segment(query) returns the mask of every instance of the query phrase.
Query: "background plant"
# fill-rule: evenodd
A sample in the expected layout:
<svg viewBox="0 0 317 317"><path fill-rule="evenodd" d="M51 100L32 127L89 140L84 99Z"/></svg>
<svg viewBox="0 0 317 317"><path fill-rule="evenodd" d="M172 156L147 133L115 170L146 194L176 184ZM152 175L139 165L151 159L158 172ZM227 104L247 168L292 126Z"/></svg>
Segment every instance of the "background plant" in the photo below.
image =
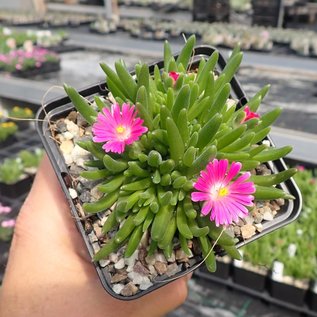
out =
<svg viewBox="0 0 317 317"><path fill-rule="evenodd" d="M303 207L300 218L296 222L269 235L243 248L246 261L250 262L255 265L263 265L272 270L274 261L281 261L284 265L284 274L299 279L317 279L317 273L316 268L317 262L316 233L317 219L315 211L317 207L317 193L316 170L303 169L303 167L299 167L299 171L294 177L299 187L303 197Z"/></svg>
<svg viewBox="0 0 317 317"><path fill-rule="evenodd" d="M14 106L9 112L9 117L19 118L24 119L30 119L34 118L34 114L32 110L30 108L26 107L22 108L23 107Z"/></svg>
<svg viewBox="0 0 317 317"><path fill-rule="evenodd" d="M0 241L10 241L12 236L13 230L15 224L15 220L11 218L10 219L10 214L12 211L11 207L7 206L4 206L1 202L0 205Z"/></svg>
<svg viewBox="0 0 317 317"><path fill-rule="evenodd" d="M13 135L17 132L18 128L17 126L14 122L8 121L10 122L0 122L0 141L5 141L9 136Z"/></svg>
<svg viewBox="0 0 317 317"><path fill-rule="evenodd" d="M0 165L0 182L10 185L16 183L24 177L24 169L20 159L14 158L6 158Z"/></svg>

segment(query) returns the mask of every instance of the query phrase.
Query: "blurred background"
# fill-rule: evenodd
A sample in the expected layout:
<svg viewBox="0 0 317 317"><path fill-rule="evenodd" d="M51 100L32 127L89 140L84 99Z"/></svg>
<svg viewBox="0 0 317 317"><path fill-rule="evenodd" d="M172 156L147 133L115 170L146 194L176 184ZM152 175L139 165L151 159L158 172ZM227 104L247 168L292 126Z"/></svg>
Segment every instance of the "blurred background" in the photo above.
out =
<svg viewBox="0 0 317 317"><path fill-rule="evenodd" d="M116 60L123 58L129 67L138 61L151 62L161 59L164 40L169 40L175 53L179 51L189 34L196 34L198 43L216 46L226 59L238 43L244 53L244 60L237 76L247 96L252 96L264 85L271 84L271 89L263 104L262 111L266 112L277 106L283 107L283 112L273 128L270 135L277 146L292 144L294 149L285 162L290 166L298 166L299 172L295 178L302 192L304 204L300 218L294 223L242 248L245 260L233 262L226 256L217 260L218 268L215 274L210 274L203 268L196 272L190 283L188 302L168 316L217 316L222 317L285 316L317 316L317 232L317 185L316 181L317 143L317 1L299 0L63 0L0 0L0 285L3 276L16 216L30 188L39 162L43 154L43 149L32 120L40 107L48 101L63 95L62 84L67 83L78 89L106 80L98 63L103 62L113 65ZM277 266L283 269L277 282L273 275ZM14 120L9 118L19 118L24 120Z"/></svg>

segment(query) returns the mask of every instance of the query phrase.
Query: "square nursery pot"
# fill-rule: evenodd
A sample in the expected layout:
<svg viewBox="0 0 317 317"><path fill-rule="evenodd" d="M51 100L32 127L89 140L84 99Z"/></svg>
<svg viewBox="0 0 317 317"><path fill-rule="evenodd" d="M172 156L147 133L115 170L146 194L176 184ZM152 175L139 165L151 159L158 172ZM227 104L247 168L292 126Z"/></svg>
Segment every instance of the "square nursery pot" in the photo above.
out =
<svg viewBox="0 0 317 317"><path fill-rule="evenodd" d="M317 281L312 281L311 280L310 285L307 295L307 301L309 309L313 311L317 312Z"/></svg>
<svg viewBox="0 0 317 317"><path fill-rule="evenodd" d="M25 70L17 70L13 72L12 73L13 76L24 78L34 77L35 76L52 72L55 72L60 70L60 61L56 61L58 62L47 62L43 63L41 67L37 68L33 68Z"/></svg>
<svg viewBox="0 0 317 317"><path fill-rule="evenodd" d="M269 292L272 297L284 302L300 307L304 305L309 285L305 280L304 282L298 281L277 281L271 278L269 280Z"/></svg>
<svg viewBox="0 0 317 317"><path fill-rule="evenodd" d="M48 122L56 122L61 119L73 114L74 107L67 96L53 101L45 105L43 109L40 109L37 115L36 126L44 146L71 207L71 211L78 229L84 240L91 257L93 257L97 248L97 250L101 247L88 236L92 231L90 223L81 220L82 211L80 193L77 195L78 188L72 178L73 171L67 165L57 143L53 140ZM300 193L292 178L281 184L284 191L288 192L296 198L294 201L288 201L284 204L276 217L272 221L262 222L263 230L246 241L239 241L236 246L239 247L259 238L287 224L298 217L301 207L301 198ZM94 263L101 282L105 289L114 297L119 299L128 300L138 298L170 282L172 280L164 274L159 277L159 281L155 279L150 287L145 290L140 290L128 297L120 295L118 289L116 293L111 286L111 270L113 270L113 265L108 266L109 260ZM169 275L177 278L196 269L203 259L199 256L195 256L187 265L178 262L177 268ZM80 94L89 100L93 100L94 95L105 96L109 93L105 82L101 82L82 90ZM209 57L216 49L208 46L200 46L195 47L192 65L193 69L197 68L200 59ZM231 96L240 101L240 106L247 104L247 99L236 78L232 78L231 83L232 88ZM283 160L279 159L269 164L273 172L277 172L285 170L286 166ZM221 71L225 67L226 63L223 57L219 54L219 59L217 67L217 71ZM161 70L163 67L163 60L149 66L152 73L156 64Z"/></svg>
<svg viewBox="0 0 317 317"><path fill-rule="evenodd" d="M17 182L13 184L0 183L0 196L2 196L12 198L17 198L28 192L30 189L34 179L34 176L26 176L26 177Z"/></svg>
<svg viewBox="0 0 317 317"><path fill-rule="evenodd" d="M266 286L267 274L267 270L260 267L256 267L248 263L242 262L242 266L233 265L233 280L235 283L250 289L258 292L262 292L265 290Z"/></svg>

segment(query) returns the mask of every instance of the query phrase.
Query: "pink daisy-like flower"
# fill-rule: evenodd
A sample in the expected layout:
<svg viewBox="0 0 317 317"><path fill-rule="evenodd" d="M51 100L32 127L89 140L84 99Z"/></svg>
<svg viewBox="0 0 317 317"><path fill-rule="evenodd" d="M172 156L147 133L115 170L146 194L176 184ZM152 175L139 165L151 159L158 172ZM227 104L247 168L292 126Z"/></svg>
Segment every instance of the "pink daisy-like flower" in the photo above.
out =
<svg viewBox="0 0 317 317"><path fill-rule="evenodd" d="M170 72L169 73L169 77L171 77L173 79L174 83L176 82L180 75L179 74L179 73L172 71Z"/></svg>
<svg viewBox="0 0 317 317"><path fill-rule="evenodd" d="M242 124L243 123L251 119L256 118L260 118L259 114L255 113L257 112L252 112L249 107L250 106L246 106L243 111L244 111L246 115L244 119L242 120Z"/></svg>
<svg viewBox="0 0 317 317"><path fill-rule="evenodd" d="M4 228L13 228L15 225L16 221L13 219L7 219L9 220L4 220L1 222L1 226Z"/></svg>
<svg viewBox="0 0 317 317"><path fill-rule="evenodd" d="M94 135L93 140L95 142L105 142L103 148L106 152L123 153L126 145L129 145L138 140L142 134L148 131L147 127L142 126L143 120L139 118L136 118L137 112L134 105L131 106L125 102L122 106L122 113L119 104L113 104L111 107L111 111L107 108L103 108L101 112L98 114L96 123L93 124L92 130Z"/></svg>
<svg viewBox="0 0 317 317"><path fill-rule="evenodd" d="M227 160L219 160L215 159L207 165L206 170L200 172L200 176L194 186L197 192L192 192L191 197L192 201L196 202L201 201L205 202L203 205L201 212L204 216L210 213L210 220L215 221L216 226L223 225L230 225L233 221L237 222L239 217L245 217L248 213L246 206L252 206L254 197L252 195L255 191L255 187L253 182L247 182L251 174L248 172L242 174L237 179L233 180L240 172L242 164L239 162L233 162L230 167Z"/></svg>

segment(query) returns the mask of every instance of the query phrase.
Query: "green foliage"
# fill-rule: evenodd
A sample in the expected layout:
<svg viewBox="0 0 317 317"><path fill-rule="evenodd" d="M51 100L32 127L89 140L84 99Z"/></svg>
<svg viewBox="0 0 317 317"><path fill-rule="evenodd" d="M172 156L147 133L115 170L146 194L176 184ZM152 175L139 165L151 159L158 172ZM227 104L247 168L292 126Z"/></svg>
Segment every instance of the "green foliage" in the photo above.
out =
<svg viewBox="0 0 317 317"><path fill-rule="evenodd" d="M18 156L21 160L24 167L25 168L37 168L42 158L44 153L42 149L41 149L38 148L33 151L27 150L23 150L18 153Z"/></svg>
<svg viewBox="0 0 317 317"><path fill-rule="evenodd" d="M173 237L177 237L185 253L189 251L186 246L187 239L197 239L205 257L222 229L206 223L201 216L197 216L200 205L191 201L190 196L195 180L208 163L215 158L226 158L231 162L236 161L238 156L244 170L250 171L263 162L279 159L289 153L290 147L275 149L259 144L269 132L272 124L281 112L274 110L253 121L244 123L244 107L234 112L236 105L230 106L228 100L231 90L231 80L238 69L242 59L242 54L238 49L234 50L224 70L218 75L217 63L218 53L214 53L209 59L193 60L195 37L191 35L175 61L167 41L164 47L164 64L160 71L157 66L151 75L148 66L144 64L135 65L136 75L132 77L122 61L115 63L115 71L105 64L100 64L107 77L107 86L118 103L128 102L136 104L140 116L149 130L120 157L116 154L104 153L88 142L79 144L104 163L104 167L98 170L85 172L81 175L90 179L101 179L105 185L100 185L100 191L104 193L99 201L83 205L86 212L95 213L106 210L116 201L115 207L104 226L104 232L111 230L118 230L116 234L95 256L95 261L106 257L121 246L128 244L127 254L131 255L138 245L142 231L148 230L151 243L151 252L157 248L162 250L167 257L170 253ZM259 199L293 198L282 190L274 187L276 179L262 179L260 175L256 180L261 184L258 191ZM65 85L66 91L77 109L91 124L95 121L96 110L70 87ZM241 258L235 247L236 240L225 234L217 243L234 258ZM256 108L269 88L265 87L256 97L250 106ZM212 251L208 256L207 265L211 271L215 271L215 258ZM278 175L283 181L292 176L294 170L286 175ZM169 71L177 72L179 76L174 82ZM110 193L108 182L115 185ZM124 225L117 227L125 219Z"/></svg>
<svg viewBox="0 0 317 317"><path fill-rule="evenodd" d="M0 142L3 141L5 141L9 136L13 135L17 132L18 128L16 124L13 122L2 122L4 123L0 123Z"/></svg>
<svg viewBox="0 0 317 317"><path fill-rule="evenodd" d="M317 279L317 248L315 242L317 238L316 234L317 218L316 214L317 206L317 189L316 170L301 170L294 176L295 180L298 185L303 197L303 208L300 218L295 222L244 247L244 259L249 262L255 265L263 265L272 270L273 262L276 260L284 263L284 274L295 278L304 279ZM289 248L297 249L293 255Z"/></svg>
<svg viewBox="0 0 317 317"><path fill-rule="evenodd" d="M16 106L9 111L9 116L11 117L25 119L29 119L34 118L34 114L32 110L31 109L26 107L24 108Z"/></svg>
<svg viewBox="0 0 317 317"><path fill-rule="evenodd" d="M0 182L7 184L13 184L17 182L23 177L24 173L23 164L22 166L21 160L20 160L16 158L6 158L0 165Z"/></svg>

